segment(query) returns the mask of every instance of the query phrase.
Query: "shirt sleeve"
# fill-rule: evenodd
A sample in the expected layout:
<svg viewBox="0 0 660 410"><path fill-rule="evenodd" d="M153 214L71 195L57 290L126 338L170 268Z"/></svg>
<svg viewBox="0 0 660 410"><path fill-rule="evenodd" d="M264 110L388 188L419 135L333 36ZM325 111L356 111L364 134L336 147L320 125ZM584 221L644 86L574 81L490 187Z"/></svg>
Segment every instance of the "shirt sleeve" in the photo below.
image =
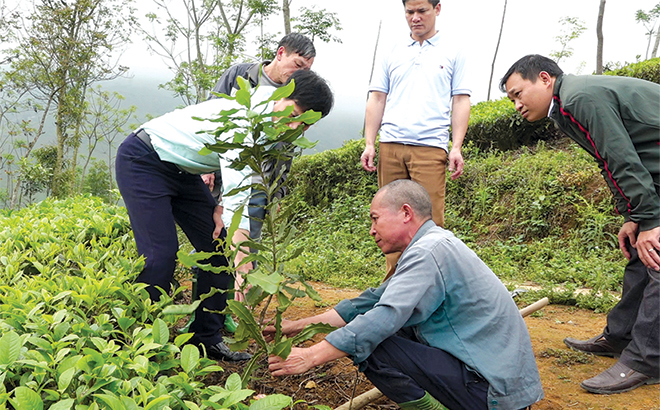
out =
<svg viewBox="0 0 660 410"><path fill-rule="evenodd" d="M376 91L385 93L389 93L390 88L389 67L389 60L388 56L396 50L391 50L390 52L379 58L378 63L374 68L373 76L369 87L369 91Z"/></svg>
<svg viewBox="0 0 660 410"><path fill-rule="evenodd" d="M250 193L250 188L246 189L233 195L228 195L229 192L235 189L245 187L251 184L251 170L248 166L242 170L233 169L229 167L230 163L227 159L221 157L220 161L223 187L222 185L223 210L222 219L226 227L230 227L233 216L241 205L245 204L243 211L239 228L250 231L250 222L247 205Z"/></svg>
<svg viewBox="0 0 660 410"><path fill-rule="evenodd" d="M452 90L451 95L471 95L472 93L469 83L470 83L470 79L468 63L465 53L461 49L456 53L454 71L452 78Z"/></svg>
<svg viewBox="0 0 660 410"><path fill-rule="evenodd" d="M376 290L371 290L350 301L351 305L343 304L337 305L336 310L344 320L351 319L346 326L336 330L326 336L326 340L336 348L352 356L356 363L362 363L382 341L393 335L402 328L416 325L425 322L438 308L444 301L445 288L442 282L437 262L428 252L418 248L412 248L403 253L394 276ZM360 313L382 293L372 308Z"/></svg>
<svg viewBox="0 0 660 410"><path fill-rule="evenodd" d="M600 100L594 100L594 96L586 93L581 95L565 109L574 121L578 121L589 142L593 146L602 174L615 198L617 209L624 217L626 221L630 220L638 224L642 232L660 226L660 198L655 190L653 178L649 170L645 168L625 127L616 106L611 102Z"/></svg>

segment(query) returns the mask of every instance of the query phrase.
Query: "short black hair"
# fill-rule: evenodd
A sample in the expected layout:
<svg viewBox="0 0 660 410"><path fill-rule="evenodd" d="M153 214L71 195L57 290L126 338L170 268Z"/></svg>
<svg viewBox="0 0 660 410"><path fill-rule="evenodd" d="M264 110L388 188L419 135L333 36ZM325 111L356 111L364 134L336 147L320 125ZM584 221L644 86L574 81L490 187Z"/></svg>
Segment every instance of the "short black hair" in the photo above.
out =
<svg viewBox="0 0 660 410"><path fill-rule="evenodd" d="M288 54L295 53L306 59L312 58L316 56L316 51L312 41L305 36L299 33L294 32L286 35L281 39L279 43L277 48L284 47L288 56Z"/></svg>
<svg viewBox="0 0 660 410"><path fill-rule="evenodd" d="M556 62L544 56L536 54L532 54L523 57L513 64L509 69L500 82L499 87L502 92L506 93L506 83L512 74L517 73L525 80L529 80L535 82L541 72L545 71L552 77L557 77L563 73L563 72Z"/></svg>
<svg viewBox="0 0 660 410"><path fill-rule="evenodd" d="M440 3L440 0L428 0L434 8ZM406 4L406 3L410 0L402 0L404 7Z"/></svg>
<svg viewBox="0 0 660 410"><path fill-rule="evenodd" d="M311 109L322 114L323 118L331 111L334 100L333 93L326 81L312 70L297 70L288 79L287 84L294 79L295 87L293 92L287 99L293 100L300 108L306 111Z"/></svg>

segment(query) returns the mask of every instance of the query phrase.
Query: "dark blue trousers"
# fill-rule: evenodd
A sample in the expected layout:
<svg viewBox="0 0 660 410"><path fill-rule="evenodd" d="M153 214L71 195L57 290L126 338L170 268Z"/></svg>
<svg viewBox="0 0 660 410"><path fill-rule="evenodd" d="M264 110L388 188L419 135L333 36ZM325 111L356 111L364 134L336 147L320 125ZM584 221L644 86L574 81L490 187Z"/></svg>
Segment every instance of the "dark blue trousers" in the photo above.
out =
<svg viewBox="0 0 660 410"><path fill-rule="evenodd" d="M422 398L426 391L448 408L452 410L470 410L487 409L487 395L489 383L476 373L468 370L464 363L445 351L416 342L405 337L395 335L382 342L360 367L366 377L385 395L396 403L404 403Z"/></svg>
<svg viewBox="0 0 660 410"><path fill-rule="evenodd" d="M161 294L157 286L169 293L176 263L176 254L179 247L175 223L179 225L197 251L214 252L218 243L211 238L215 227L213 213L216 203L200 176L183 172L174 164L162 161L154 150L131 133L117 150L116 171L117 183L129 215L136 242L138 252L146 258L144 269L136 280L150 285L147 289L152 300L158 300ZM226 307L226 293L222 292L206 299L197 310L190 331L195 333L194 342L209 345L222 341L220 330L224 327L224 316L206 310L221 311ZM209 292L212 288L226 290L231 282L231 276L199 270L197 281L197 292L201 295ZM228 266L225 256L217 255L206 261L215 266Z"/></svg>
<svg viewBox="0 0 660 410"><path fill-rule="evenodd" d="M641 261L636 250L628 244L628 249L631 254L631 258L626 267L623 280L623 290L621 299L608 315L604 334L608 341L623 350L620 361L627 366L646 375L656 378L660 377L660 272L647 268Z"/></svg>

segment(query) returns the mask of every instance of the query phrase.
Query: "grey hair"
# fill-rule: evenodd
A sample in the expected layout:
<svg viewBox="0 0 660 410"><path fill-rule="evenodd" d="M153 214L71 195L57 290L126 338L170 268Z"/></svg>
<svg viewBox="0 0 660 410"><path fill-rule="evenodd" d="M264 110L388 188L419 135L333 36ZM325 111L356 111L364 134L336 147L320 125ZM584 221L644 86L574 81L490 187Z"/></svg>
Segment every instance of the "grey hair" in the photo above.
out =
<svg viewBox="0 0 660 410"><path fill-rule="evenodd" d="M389 183L378 190L377 195L381 194L383 203L391 210L399 210L404 204L408 204L412 208L416 215L420 217L424 220L428 220L432 219L432 205L430 197L428 193L424 187L418 183L407 179L400 179Z"/></svg>

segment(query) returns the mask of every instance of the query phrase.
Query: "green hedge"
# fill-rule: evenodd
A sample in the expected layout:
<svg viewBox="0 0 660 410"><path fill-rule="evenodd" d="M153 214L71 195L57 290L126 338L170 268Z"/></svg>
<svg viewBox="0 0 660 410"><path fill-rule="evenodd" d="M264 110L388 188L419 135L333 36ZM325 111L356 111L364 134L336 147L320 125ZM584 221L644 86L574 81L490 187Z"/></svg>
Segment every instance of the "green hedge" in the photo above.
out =
<svg viewBox="0 0 660 410"><path fill-rule="evenodd" d="M516 149L522 146L530 146L541 140L548 140L562 137L563 133L556 129L551 120L547 119L533 123L526 121L516 111L514 105L505 97L500 100L481 102L472 107L466 141L471 141L477 148L485 150L494 149L504 151Z"/></svg>
<svg viewBox="0 0 660 410"><path fill-rule="evenodd" d="M660 84L660 58L655 58L626 66L619 69L608 71L603 74L607 75L622 76L638 78Z"/></svg>
<svg viewBox="0 0 660 410"><path fill-rule="evenodd" d="M547 141L563 137L563 133L555 128L551 120L546 119L533 123L524 120L515 110L514 105L505 97L500 100L481 102L472 107L469 126L466 136L466 141L472 141L478 149L487 150L495 149L502 151L517 149L522 146L533 146L539 141ZM607 75L625 76L643 79L660 84L660 57L638 63L632 64L619 69L606 72Z"/></svg>

